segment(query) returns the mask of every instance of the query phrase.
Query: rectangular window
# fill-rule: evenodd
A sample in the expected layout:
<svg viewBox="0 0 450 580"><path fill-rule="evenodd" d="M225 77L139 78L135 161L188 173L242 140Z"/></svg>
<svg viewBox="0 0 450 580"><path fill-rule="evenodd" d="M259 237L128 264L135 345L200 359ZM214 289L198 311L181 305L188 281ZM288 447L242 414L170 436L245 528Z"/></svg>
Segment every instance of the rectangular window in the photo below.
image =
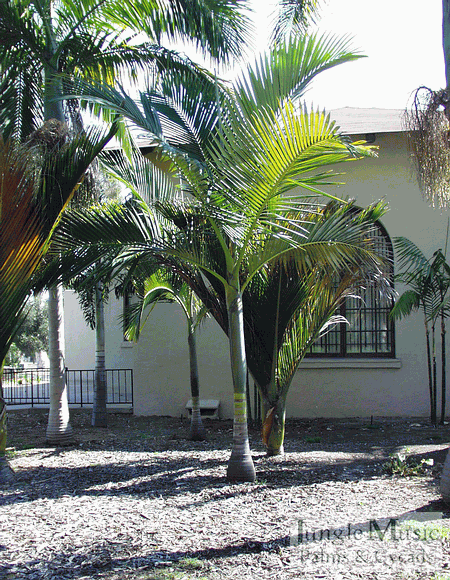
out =
<svg viewBox="0 0 450 580"><path fill-rule="evenodd" d="M394 322L388 317L392 305L390 301L379 297L376 288L370 288L361 292L361 298L347 298L342 305L339 312L348 322L338 324L316 341L308 356L347 357L395 357L394 340Z"/></svg>

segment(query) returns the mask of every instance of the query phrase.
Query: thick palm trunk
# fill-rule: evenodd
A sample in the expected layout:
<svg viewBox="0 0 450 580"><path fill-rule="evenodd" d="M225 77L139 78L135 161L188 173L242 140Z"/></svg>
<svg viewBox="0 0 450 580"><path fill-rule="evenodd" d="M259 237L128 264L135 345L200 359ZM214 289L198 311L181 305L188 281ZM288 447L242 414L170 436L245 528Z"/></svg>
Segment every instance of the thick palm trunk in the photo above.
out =
<svg viewBox="0 0 450 580"><path fill-rule="evenodd" d="M446 85L448 90L450 86L450 0L443 0L442 5L443 19L442 26L442 30L443 48L445 69ZM446 107L446 111L448 111L448 107Z"/></svg>
<svg viewBox="0 0 450 580"><path fill-rule="evenodd" d="M67 389L65 379L65 363L64 358L65 354L63 308L63 295L62 286L59 285L49 290L48 308L49 330L50 392L50 407L46 437L48 442L56 445L69 443L72 438L72 430L69 420L69 412L67 396ZM57 71L55 63L44 66L44 120L56 119L61 122L65 122L63 107L61 101L55 99L61 92L60 86L52 78ZM49 56L56 53L56 42L53 36L53 30L48 26L46 43ZM48 11L49 22L51 22L51 4L49 2Z"/></svg>
<svg viewBox="0 0 450 580"><path fill-rule="evenodd" d="M272 456L284 454L285 421L285 398L282 397L273 404L269 403L264 406L267 408L262 428L262 439L267 449L267 455Z"/></svg>
<svg viewBox="0 0 450 580"><path fill-rule="evenodd" d="M72 439L72 428L69 421L69 411L67 393L67 388L65 379L64 346L63 300L62 289L60 285L49 290L49 299L48 303L49 319L49 348L50 370L50 407L46 437L48 442L55 445L61 445L70 443Z"/></svg>
<svg viewBox="0 0 450 580"><path fill-rule="evenodd" d="M95 304L96 324L96 354L95 375L94 398L92 418L92 426L97 427L107 427L107 390L105 360L105 332L104 309L104 304L102 294L102 288L100 283L98 283L95 290L96 300Z"/></svg>
<svg viewBox="0 0 450 580"><path fill-rule="evenodd" d="M205 429L202 422L200 408L198 365L197 358L195 336L194 331L189 324L188 342L189 348L190 378L190 383L192 403L192 411L190 429L189 438L194 441L200 441L205 440L206 436Z"/></svg>
<svg viewBox="0 0 450 580"><path fill-rule="evenodd" d="M235 481L254 481L256 477L255 471L250 451L247 422L246 397L246 384L247 370L245 350L242 299L241 294L233 288L227 288L227 305L229 324L229 342L234 394L233 447L227 470L227 479Z"/></svg>

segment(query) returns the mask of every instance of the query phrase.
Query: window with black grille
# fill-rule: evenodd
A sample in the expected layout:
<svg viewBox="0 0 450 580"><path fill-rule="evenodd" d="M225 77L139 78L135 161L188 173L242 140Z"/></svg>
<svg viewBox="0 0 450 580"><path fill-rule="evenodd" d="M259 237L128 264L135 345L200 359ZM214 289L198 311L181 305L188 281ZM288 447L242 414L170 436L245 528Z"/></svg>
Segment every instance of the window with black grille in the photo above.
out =
<svg viewBox="0 0 450 580"><path fill-rule="evenodd" d="M358 297L351 297L346 299L341 306L338 313L344 317L348 323L342 322L333 327L316 341L307 355L309 357L383 357L387 358L395 356L395 339L394 324L389 315L393 304L392 297L375 284L357 291ZM393 284L393 250L392 243L384 227L379 223L372 233L375 248L379 254L387 258L391 265L390 280Z"/></svg>

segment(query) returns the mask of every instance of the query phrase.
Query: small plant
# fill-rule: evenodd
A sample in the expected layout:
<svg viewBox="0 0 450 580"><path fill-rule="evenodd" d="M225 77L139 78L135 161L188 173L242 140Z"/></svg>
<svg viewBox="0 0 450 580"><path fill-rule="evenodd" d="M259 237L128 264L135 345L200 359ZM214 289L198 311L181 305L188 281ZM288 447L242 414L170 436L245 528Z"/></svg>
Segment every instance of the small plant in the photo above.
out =
<svg viewBox="0 0 450 580"><path fill-rule="evenodd" d="M198 570L202 568L203 568L203 562L197 558L184 558L177 563L177 567L187 570Z"/></svg>
<svg viewBox="0 0 450 580"><path fill-rule="evenodd" d="M319 436L306 436L305 438L305 442L308 443L320 443L321 441L321 437Z"/></svg>
<svg viewBox="0 0 450 580"><path fill-rule="evenodd" d="M383 467L384 471L390 475L396 475L402 477L418 476L426 474L429 468L434 465L433 459L422 459L419 461L411 457L408 457L406 450L405 452L400 452L390 455L389 461L384 464Z"/></svg>
<svg viewBox="0 0 450 580"><path fill-rule="evenodd" d="M10 447L5 450L5 456L7 459L11 459L15 457L17 455L17 451L15 447Z"/></svg>

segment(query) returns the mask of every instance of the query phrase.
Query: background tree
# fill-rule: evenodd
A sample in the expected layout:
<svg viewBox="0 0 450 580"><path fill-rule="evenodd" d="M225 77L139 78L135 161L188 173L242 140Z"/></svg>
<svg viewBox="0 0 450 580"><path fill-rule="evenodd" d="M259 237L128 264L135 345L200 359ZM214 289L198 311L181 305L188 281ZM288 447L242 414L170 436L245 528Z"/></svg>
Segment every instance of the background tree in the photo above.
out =
<svg viewBox="0 0 450 580"><path fill-rule="evenodd" d="M199 378L196 339L196 331L208 314L207 308L199 300L189 286L174 272L167 269L157 268L154 273L151 264L141 264L142 268L132 269L132 283L137 300L125 313L125 335L128 340L138 340L143 327L148 319L151 312L158 302L175 302L181 307L187 321L187 335L190 375L190 390L192 401L191 418L189 438L195 441L200 441L206 439L206 433L201 419ZM130 281L124 286L128 287Z"/></svg>
<svg viewBox="0 0 450 580"><path fill-rule="evenodd" d="M36 362L37 355L42 351L47 351L48 347L48 318L46 301L39 295L31 299L29 308L27 308L27 315L15 337L11 345L10 350L7 356L7 365L9 355L13 349L17 352L19 359L24 358L30 359L32 362Z"/></svg>
<svg viewBox="0 0 450 580"><path fill-rule="evenodd" d="M272 43L276 44L282 42L288 37L292 35L304 35L307 31L311 24L315 24L319 18L320 10L320 2L317 0L280 0L276 8L275 19L272 34Z"/></svg>

